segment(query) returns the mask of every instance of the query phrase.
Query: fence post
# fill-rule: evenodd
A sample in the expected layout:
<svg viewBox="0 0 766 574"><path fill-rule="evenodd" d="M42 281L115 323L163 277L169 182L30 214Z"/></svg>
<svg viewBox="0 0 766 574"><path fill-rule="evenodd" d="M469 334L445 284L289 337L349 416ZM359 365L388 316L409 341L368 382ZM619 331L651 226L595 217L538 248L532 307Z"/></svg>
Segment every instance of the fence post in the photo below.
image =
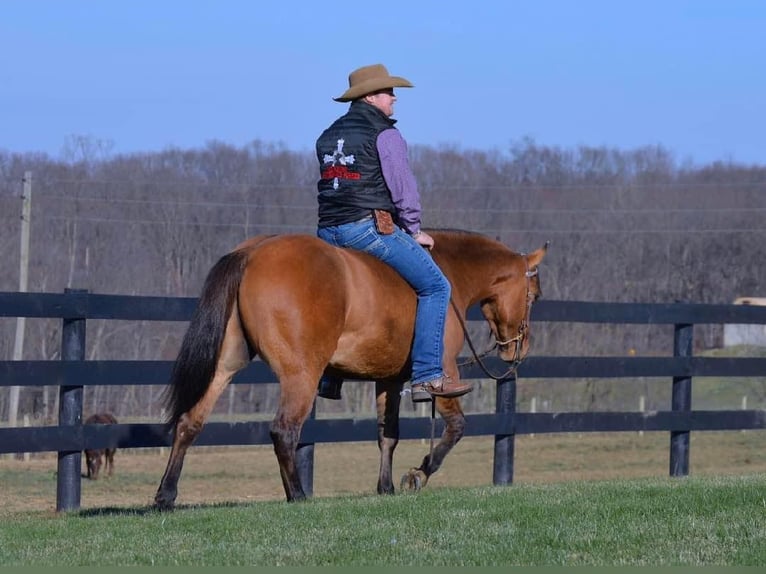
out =
<svg viewBox="0 0 766 574"><path fill-rule="evenodd" d="M689 472L689 455L690 433L687 429L683 431L671 431L669 467L670 476L687 476ZM692 380L691 376L673 377L672 388L672 412L691 412L691 402ZM674 357L692 357L693 343L693 324L676 324L674 328Z"/></svg>
<svg viewBox="0 0 766 574"><path fill-rule="evenodd" d="M56 511L76 510L80 507L81 495L81 449L76 451L62 451L58 453L57 494ZM63 318L61 359L65 361L80 361L85 359L85 346L86 320L82 318ZM83 386L79 385L62 385L59 390L59 427L82 426ZM88 290L66 288L64 293L84 293Z"/></svg>
<svg viewBox="0 0 766 574"><path fill-rule="evenodd" d="M493 485L510 485L513 481L515 438L515 431L509 434L495 435L493 474ZM512 428L515 424L516 400L516 377L515 373L508 378L497 381L496 398L496 414L511 418Z"/></svg>
<svg viewBox="0 0 766 574"><path fill-rule="evenodd" d="M314 455L315 443L299 443L296 452L296 463L300 482L305 494L309 497L313 495L314 461ZM316 419L316 398L308 419Z"/></svg>

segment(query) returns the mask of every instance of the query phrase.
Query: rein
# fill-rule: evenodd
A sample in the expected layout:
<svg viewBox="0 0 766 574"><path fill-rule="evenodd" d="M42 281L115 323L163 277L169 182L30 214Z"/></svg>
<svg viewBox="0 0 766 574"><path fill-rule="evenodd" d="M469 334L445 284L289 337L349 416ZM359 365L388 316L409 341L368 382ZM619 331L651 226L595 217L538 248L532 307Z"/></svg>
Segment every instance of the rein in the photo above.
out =
<svg viewBox="0 0 766 574"><path fill-rule="evenodd" d="M497 381L505 379L515 373L522 360L520 357L523 343L528 331L529 325L528 319L530 315L532 305L534 301L531 295L530 282L531 277L537 276L538 270L529 271L527 257L523 257L527 268L525 272L527 308L516 335L508 340L502 341L495 339L495 343L492 347L480 354L477 352L469 334L464 320L457 306L452 298L450 300L452 306L456 314L464 334L465 339L471 351L474 358L472 361L458 365L463 366L474 363L478 363L482 371L490 378ZM515 342L514 357L508 369L503 373L498 375L491 372L484 363L482 358L486 356L497 347L510 344Z"/></svg>
<svg viewBox="0 0 766 574"><path fill-rule="evenodd" d="M500 341L495 338L495 344L483 353L478 354L469 334L464 320L453 298L450 296L450 302L454 310L474 359L468 362L459 364L458 367L474 363L478 363L482 371L490 378L496 381L503 380L514 374L522 361L520 357L523 343L529 328L529 318L534 300L531 294L530 279L538 274L537 268L530 272L525 254L521 254L525 263L526 294L527 306L524 317L520 323L517 335L505 341ZM510 344L515 343L514 357L508 369L503 373L498 375L491 372L484 363L482 359L497 347ZM436 400L432 400L431 405L431 427L429 451L429 464L433 462L436 422Z"/></svg>

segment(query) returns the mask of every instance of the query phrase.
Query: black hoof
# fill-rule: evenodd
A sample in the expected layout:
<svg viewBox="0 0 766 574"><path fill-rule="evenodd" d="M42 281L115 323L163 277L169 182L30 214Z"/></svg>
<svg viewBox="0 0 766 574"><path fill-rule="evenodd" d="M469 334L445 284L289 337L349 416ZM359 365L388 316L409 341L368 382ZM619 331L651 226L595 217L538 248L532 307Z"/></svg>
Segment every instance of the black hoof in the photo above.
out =
<svg viewBox="0 0 766 574"><path fill-rule="evenodd" d="M175 500L166 500L156 496L154 503L153 508L161 512L166 512L173 511L175 507Z"/></svg>

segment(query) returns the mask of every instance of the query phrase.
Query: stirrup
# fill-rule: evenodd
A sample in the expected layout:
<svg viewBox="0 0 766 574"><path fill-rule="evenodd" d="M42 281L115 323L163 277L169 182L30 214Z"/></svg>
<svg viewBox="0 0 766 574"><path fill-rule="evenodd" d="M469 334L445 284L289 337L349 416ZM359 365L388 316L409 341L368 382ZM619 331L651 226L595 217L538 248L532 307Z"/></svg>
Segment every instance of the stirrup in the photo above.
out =
<svg viewBox="0 0 766 574"><path fill-rule="evenodd" d="M432 402L433 399L431 394L424 387L426 386L423 384L415 384L417 385L412 385L410 391L411 399L413 403L421 403Z"/></svg>

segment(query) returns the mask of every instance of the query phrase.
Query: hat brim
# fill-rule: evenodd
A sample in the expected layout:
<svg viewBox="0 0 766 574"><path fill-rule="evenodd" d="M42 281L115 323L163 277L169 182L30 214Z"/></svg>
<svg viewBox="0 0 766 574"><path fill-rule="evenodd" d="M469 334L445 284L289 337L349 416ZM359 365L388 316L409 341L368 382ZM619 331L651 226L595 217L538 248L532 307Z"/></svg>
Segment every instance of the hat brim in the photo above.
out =
<svg viewBox="0 0 766 574"><path fill-rule="evenodd" d="M353 86L340 96L332 99L337 102L348 102L368 94L381 90L389 88L402 87L412 88L414 85L404 78L396 76L390 76L381 78L371 78Z"/></svg>

